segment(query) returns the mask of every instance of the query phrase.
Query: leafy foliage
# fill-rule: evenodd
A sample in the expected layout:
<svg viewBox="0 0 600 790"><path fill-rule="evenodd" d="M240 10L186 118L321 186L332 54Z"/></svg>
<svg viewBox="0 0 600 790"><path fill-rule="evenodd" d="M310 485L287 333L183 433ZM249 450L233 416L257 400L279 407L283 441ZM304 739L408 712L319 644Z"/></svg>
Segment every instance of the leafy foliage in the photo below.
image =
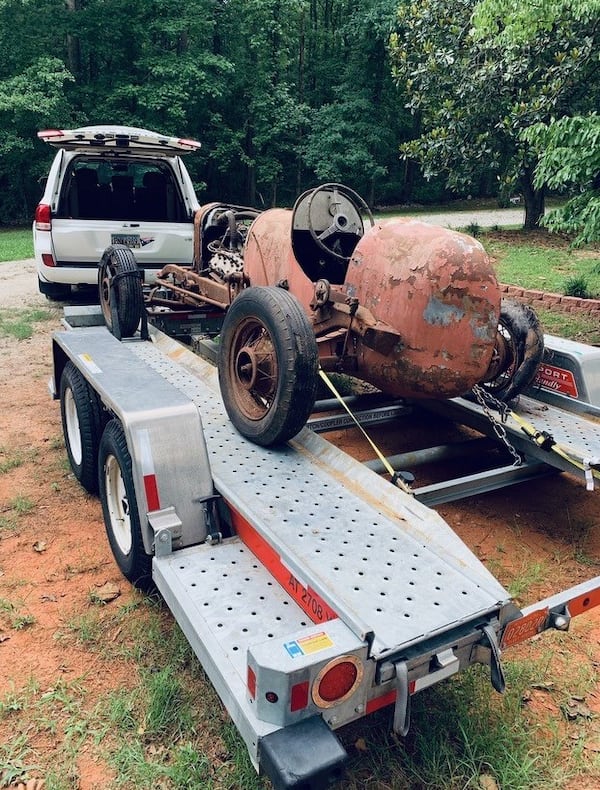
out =
<svg viewBox="0 0 600 790"><path fill-rule="evenodd" d="M524 132L524 138L539 149L539 161L535 175L536 183L556 190L579 189L564 206L551 212L545 219L545 223L551 230L575 235L574 245L579 246L600 241L600 118L595 112L586 117L565 117L551 123L534 125Z"/></svg>
<svg viewBox="0 0 600 790"><path fill-rule="evenodd" d="M420 120L422 136L401 146L404 156L418 159L427 175L446 173L448 186L458 191L486 189L493 192L492 178L496 179L505 194L519 188L525 199L527 227L535 227L543 213L544 184L533 180L538 151L521 133L535 123L549 123L554 116L588 109L593 98L587 88L598 83L594 77L598 50L597 25L590 25L589 14L571 14L572 2L554 2L535 5L532 0L473 3L469 0L419 0L399 7L397 29L390 40L395 79L406 86L407 105ZM520 26L523 18L530 20L526 35ZM597 0L591 0L590 6L597 6Z"/></svg>

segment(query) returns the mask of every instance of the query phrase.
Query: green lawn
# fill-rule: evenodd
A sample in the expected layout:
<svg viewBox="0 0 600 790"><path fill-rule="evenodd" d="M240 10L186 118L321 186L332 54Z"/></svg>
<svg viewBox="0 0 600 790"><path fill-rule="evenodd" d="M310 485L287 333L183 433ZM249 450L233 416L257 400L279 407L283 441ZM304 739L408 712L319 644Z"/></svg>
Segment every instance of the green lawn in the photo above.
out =
<svg viewBox="0 0 600 790"><path fill-rule="evenodd" d="M33 241L31 228L0 230L0 262L5 261L20 260L33 257Z"/></svg>
<svg viewBox="0 0 600 790"><path fill-rule="evenodd" d="M585 283L588 297L600 297L600 250L570 250L566 241L542 233L533 235L530 242L528 233L503 231L486 233L481 236L481 240L490 255L496 260L499 279L505 283L540 290L569 295L570 288L576 280Z"/></svg>

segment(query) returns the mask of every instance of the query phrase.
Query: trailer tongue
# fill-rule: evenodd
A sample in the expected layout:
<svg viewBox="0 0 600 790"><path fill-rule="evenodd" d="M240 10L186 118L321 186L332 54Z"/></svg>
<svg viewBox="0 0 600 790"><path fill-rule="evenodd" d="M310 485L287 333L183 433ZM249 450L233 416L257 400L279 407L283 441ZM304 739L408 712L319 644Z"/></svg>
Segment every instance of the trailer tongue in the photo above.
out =
<svg viewBox="0 0 600 790"><path fill-rule="evenodd" d="M410 696L476 662L489 665L492 685L500 692L504 686L499 650L549 627L567 629L570 617L600 603L599 579L520 612L506 591L436 512L394 486L306 427L283 448L259 447L240 435L230 423L222 402L215 368L154 329L151 343L135 338L120 343L103 325L58 332L54 339L55 392L60 391L66 442L74 471L84 485L93 479L94 465L99 466L100 491L109 539L119 567L131 581L144 584L149 573L183 630L242 735L255 766L269 775L276 788L323 788L340 775L346 755L333 730L386 705L394 705L394 730L405 734L410 724Z"/></svg>

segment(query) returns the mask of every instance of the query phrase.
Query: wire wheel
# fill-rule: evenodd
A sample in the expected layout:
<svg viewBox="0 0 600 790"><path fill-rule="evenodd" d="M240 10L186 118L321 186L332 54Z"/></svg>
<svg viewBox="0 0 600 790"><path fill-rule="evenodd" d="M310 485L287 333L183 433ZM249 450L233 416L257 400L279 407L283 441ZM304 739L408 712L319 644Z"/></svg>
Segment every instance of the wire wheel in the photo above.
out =
<svg viewBox="0 0 600 790"><path fill-rule="evenodd" d="M483 384L485 390L500 400L507 401L514 398L532 383L542 360L544 351L544 341L543 330L535 313L530 307L512 300L502 299L495 352L486 379Z"/></svg>
<svg viewBox="0 0 600 790"><path fill-rule="evenodd" d="M317 380L317 345L311 325L296 298L280 288L254 287L244 291L235 299L226 316L221 333L219 359L219 377L221 390L228 415L239 432L256 443L267 446L287 441L303 427L313 407Z"/></svg>

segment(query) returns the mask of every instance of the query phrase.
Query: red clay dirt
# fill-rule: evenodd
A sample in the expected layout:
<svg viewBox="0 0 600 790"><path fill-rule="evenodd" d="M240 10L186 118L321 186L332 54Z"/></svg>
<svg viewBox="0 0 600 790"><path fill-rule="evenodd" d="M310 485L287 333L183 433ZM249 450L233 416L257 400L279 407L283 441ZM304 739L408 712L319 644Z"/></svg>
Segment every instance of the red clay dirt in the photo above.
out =
<svg viewBox="0 0 600 790"><path fill-rule="evenodd" d="M89 612L93 600L107 583L119 588L119 607L137 596L119 574L106 541L99 501L82 491L68 468L63 442L58 402L50 400L47 383L51 373L51 332L59 326L61 311L34 294L34 277L26 270L15 274L11 264L0 264L0 308L33 305L52 312L51 319L37 323L32 339L0 338L0 470L16 457L20 463L0 473L0 601L14 603L14 610L0 609L0 702L35 681L38 696L66 681L82 685L82 704L91 709L113 690L131 686L134 665L130 659L117 660L72 639L61 639L71 621ZM600 493L588 493L581 482L564 474L439 507L444 518L505 585L522 582L518 600L524 605L600 573ZM595 678L600 666L600 608L579 618L568 635L544 635L523 646L512 649L511 654L524 657L549 650L562 683L585 668ZM81 749L73 786L85 790L109 788L115 776L89 738ZM600 692L594 684L583 699L573 701L587 725L582 733L591 766L600 748ZM564 727L572 726L554 697L543 688L533 689L525 703L526 715ZM35 742L39 763L49 765L64 736L60 728ZM400 452L409 448L409 431L397 435L392 449L389 435L380 437L385 450ZM363 440L346 431L337 438L340 445L364 454ZM9 741L13 735L13 719L0 717L0 743ZM576 783L578 790L600 786L592 771ZM119 640L119 630L113 623L105 635L106 640ZM18 617L32 620L17 628ZM23 276L28 277L26 289L22 284Z"/></svg>

